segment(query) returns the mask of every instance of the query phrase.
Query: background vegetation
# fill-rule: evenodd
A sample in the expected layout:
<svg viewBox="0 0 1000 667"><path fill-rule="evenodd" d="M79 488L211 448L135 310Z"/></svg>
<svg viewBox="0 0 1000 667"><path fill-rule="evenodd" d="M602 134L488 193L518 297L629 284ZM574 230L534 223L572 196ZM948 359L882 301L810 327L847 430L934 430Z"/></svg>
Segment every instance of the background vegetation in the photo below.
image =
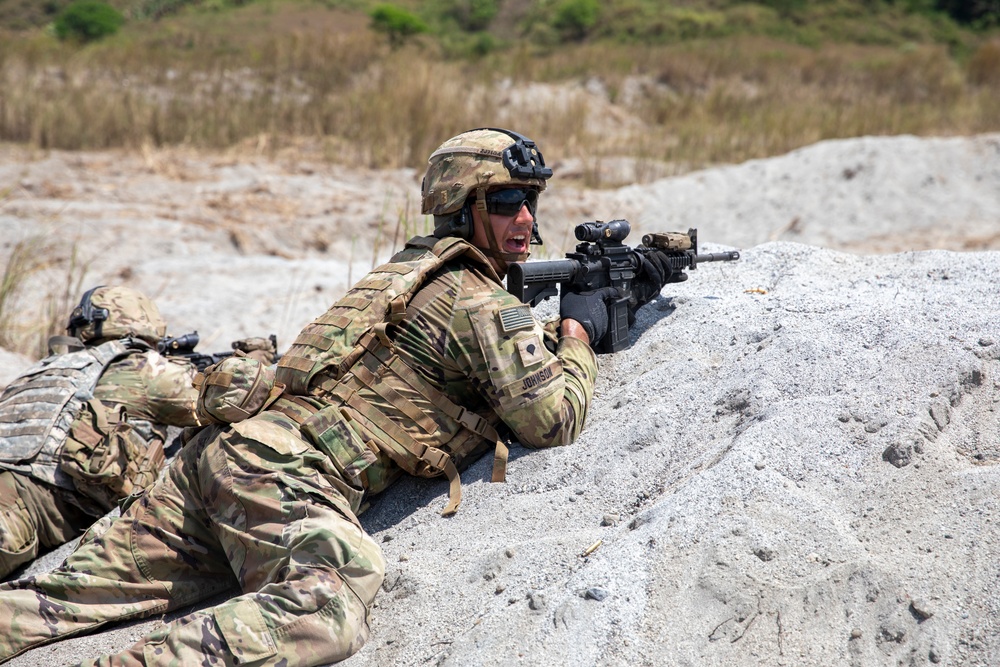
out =
<svg viewBox="0 0 1000 667"><path fill-rule="evenodd" d="M261 152L306 151L352 167L419 167L441 140L473 126L509 126L539 139L551 163L576 160L577 168L558 170L562 179L573 173L589 186L613 186L720 163L774 155L824 139L879 134L945 135L1000 131L1000 0L392 0L0 0L0 140L43 149L89 149L176 146ZM47 335L59 330L80 291L87 264L41 231L36 237L3 242L7 262L0 281L0 347L42 356ZM43 275L53 288L38 318L26 324L18 316L17 297L28 278ZM13 185L0 182L0 208Z"/></svg>
<svg viewBox="0 0 1000 667"><path fill-rule="evenodd" d="M673 171L776 154L822 139L873 134L964 134L1000 130L1000 0L674 0L397 0L391 3L362 0L177 0L0 0L0 140L63 149L174 145L275 150L308 142L332 160L374 167L418 166L440 140L469 127L500 124L540 137L549 155L592 162L624 155L668 165ZM80 19L81 4L91 12Z"/></svg>

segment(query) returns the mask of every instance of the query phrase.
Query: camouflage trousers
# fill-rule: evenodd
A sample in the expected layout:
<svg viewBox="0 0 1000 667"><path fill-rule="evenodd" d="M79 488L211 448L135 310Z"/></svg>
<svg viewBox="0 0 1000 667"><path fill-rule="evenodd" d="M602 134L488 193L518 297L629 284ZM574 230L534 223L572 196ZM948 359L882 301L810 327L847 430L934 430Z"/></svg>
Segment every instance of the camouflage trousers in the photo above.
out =
<svg viewBox="0 0 1000 667"><path fill-rule="evenodd" d="M9 471L0 471L0 579L4 578L23 565L32 561L41 553L77 537L96 520L97 516L85 512L72 501L73 492L40 482L20 473Z"/></svg>
<svg viewBox="0 0 1000 667"><path fill-rule="evenodd" d="M237 585L244 593L214 607L188 614L147 635L125 652L81 663L87 665L266 665L305 666L337 662L355 653L368 637L368 611L384 577L385 564L378 546L361 528L344 496L344 484L327 458L299 437L295 423L283 416L266 413L241 424L242 433L213 426L202 430L177 456L164 477L131 503L120 518L102 520L84 536L79 547L57 571L0 585L0 660L71 633L85 632L111 621L160 614L204 599Z"/></svg>

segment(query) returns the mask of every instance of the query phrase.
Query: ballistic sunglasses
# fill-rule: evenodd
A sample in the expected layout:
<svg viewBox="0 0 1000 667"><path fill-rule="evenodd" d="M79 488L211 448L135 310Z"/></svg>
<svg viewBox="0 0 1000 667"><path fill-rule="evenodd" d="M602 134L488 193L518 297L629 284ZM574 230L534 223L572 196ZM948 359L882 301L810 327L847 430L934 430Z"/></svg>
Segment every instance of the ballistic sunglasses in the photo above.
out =
<svg viewBox="0 0 1000 667"><path fill-rule="evenodd" d="M504 216L516 216L524 205L527 205L532 217L535 218L539 194L538 190L531 188L509 188L485 194L486 209L489 213Z"/></svg>

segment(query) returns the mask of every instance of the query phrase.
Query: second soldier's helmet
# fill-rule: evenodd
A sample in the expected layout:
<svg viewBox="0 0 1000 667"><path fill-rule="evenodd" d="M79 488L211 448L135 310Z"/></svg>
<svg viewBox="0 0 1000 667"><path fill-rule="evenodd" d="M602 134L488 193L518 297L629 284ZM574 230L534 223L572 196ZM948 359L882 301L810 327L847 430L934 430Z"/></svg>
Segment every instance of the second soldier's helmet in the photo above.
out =
<svg viewBox="0 0 1000 667"><path fill-rule="evenodd" d="M121 286L99 286L87 291L71 314L67 327L68 334L85 342L132 337L136 337L154 345L166 334L166 324L154 302L137 290Z"/></svg>
<svg viewBox="0 0 1000 667"><path fill-rule="evenodd" d="M422 182L422 213L446 218L461 211L469 196L480 190L495 189L506 186L528 186L543 190L552 174L551 168L546 167L541 153L531 139L512 131L493 128L481 128L462 133L444 142L428 159L428 168Z"/></svg>

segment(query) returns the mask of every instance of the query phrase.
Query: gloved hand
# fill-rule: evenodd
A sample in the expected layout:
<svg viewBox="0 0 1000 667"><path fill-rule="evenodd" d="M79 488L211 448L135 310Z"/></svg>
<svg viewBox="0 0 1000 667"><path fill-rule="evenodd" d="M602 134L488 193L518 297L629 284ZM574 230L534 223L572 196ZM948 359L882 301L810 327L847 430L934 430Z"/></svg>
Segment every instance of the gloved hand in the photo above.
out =
<svg viewBox="0 0 1000 667"><path fill-rule="evenodd" d="M668 257L663 251L654 250L641 255L642 262L632 287L632 296L629 302L629 315L630 325L634 322L635 312L658 295L666 284L687 281L688 275L682 270L675 271L671 269Z"/></svg>
<svg viewBox="0 0 1000 667"><path fill-rule="evenodd" d="M609 326L608 317L607 299L619 298L621 293L616 287L605 287L591 292L573 293L568 293L562 296L560 303L560 314L563 319L571 319L579 322L589 336L591 346L596 345L606 334Z"/></svg>
<svg viewBox="0 0 1000 667"><path fill-rule="evenodd" d="M232 349L244 352L246 357L247 356L267 365L273 364L276 359L277 351L273 338L252 337L234 341L231 343Z"/></svg>

